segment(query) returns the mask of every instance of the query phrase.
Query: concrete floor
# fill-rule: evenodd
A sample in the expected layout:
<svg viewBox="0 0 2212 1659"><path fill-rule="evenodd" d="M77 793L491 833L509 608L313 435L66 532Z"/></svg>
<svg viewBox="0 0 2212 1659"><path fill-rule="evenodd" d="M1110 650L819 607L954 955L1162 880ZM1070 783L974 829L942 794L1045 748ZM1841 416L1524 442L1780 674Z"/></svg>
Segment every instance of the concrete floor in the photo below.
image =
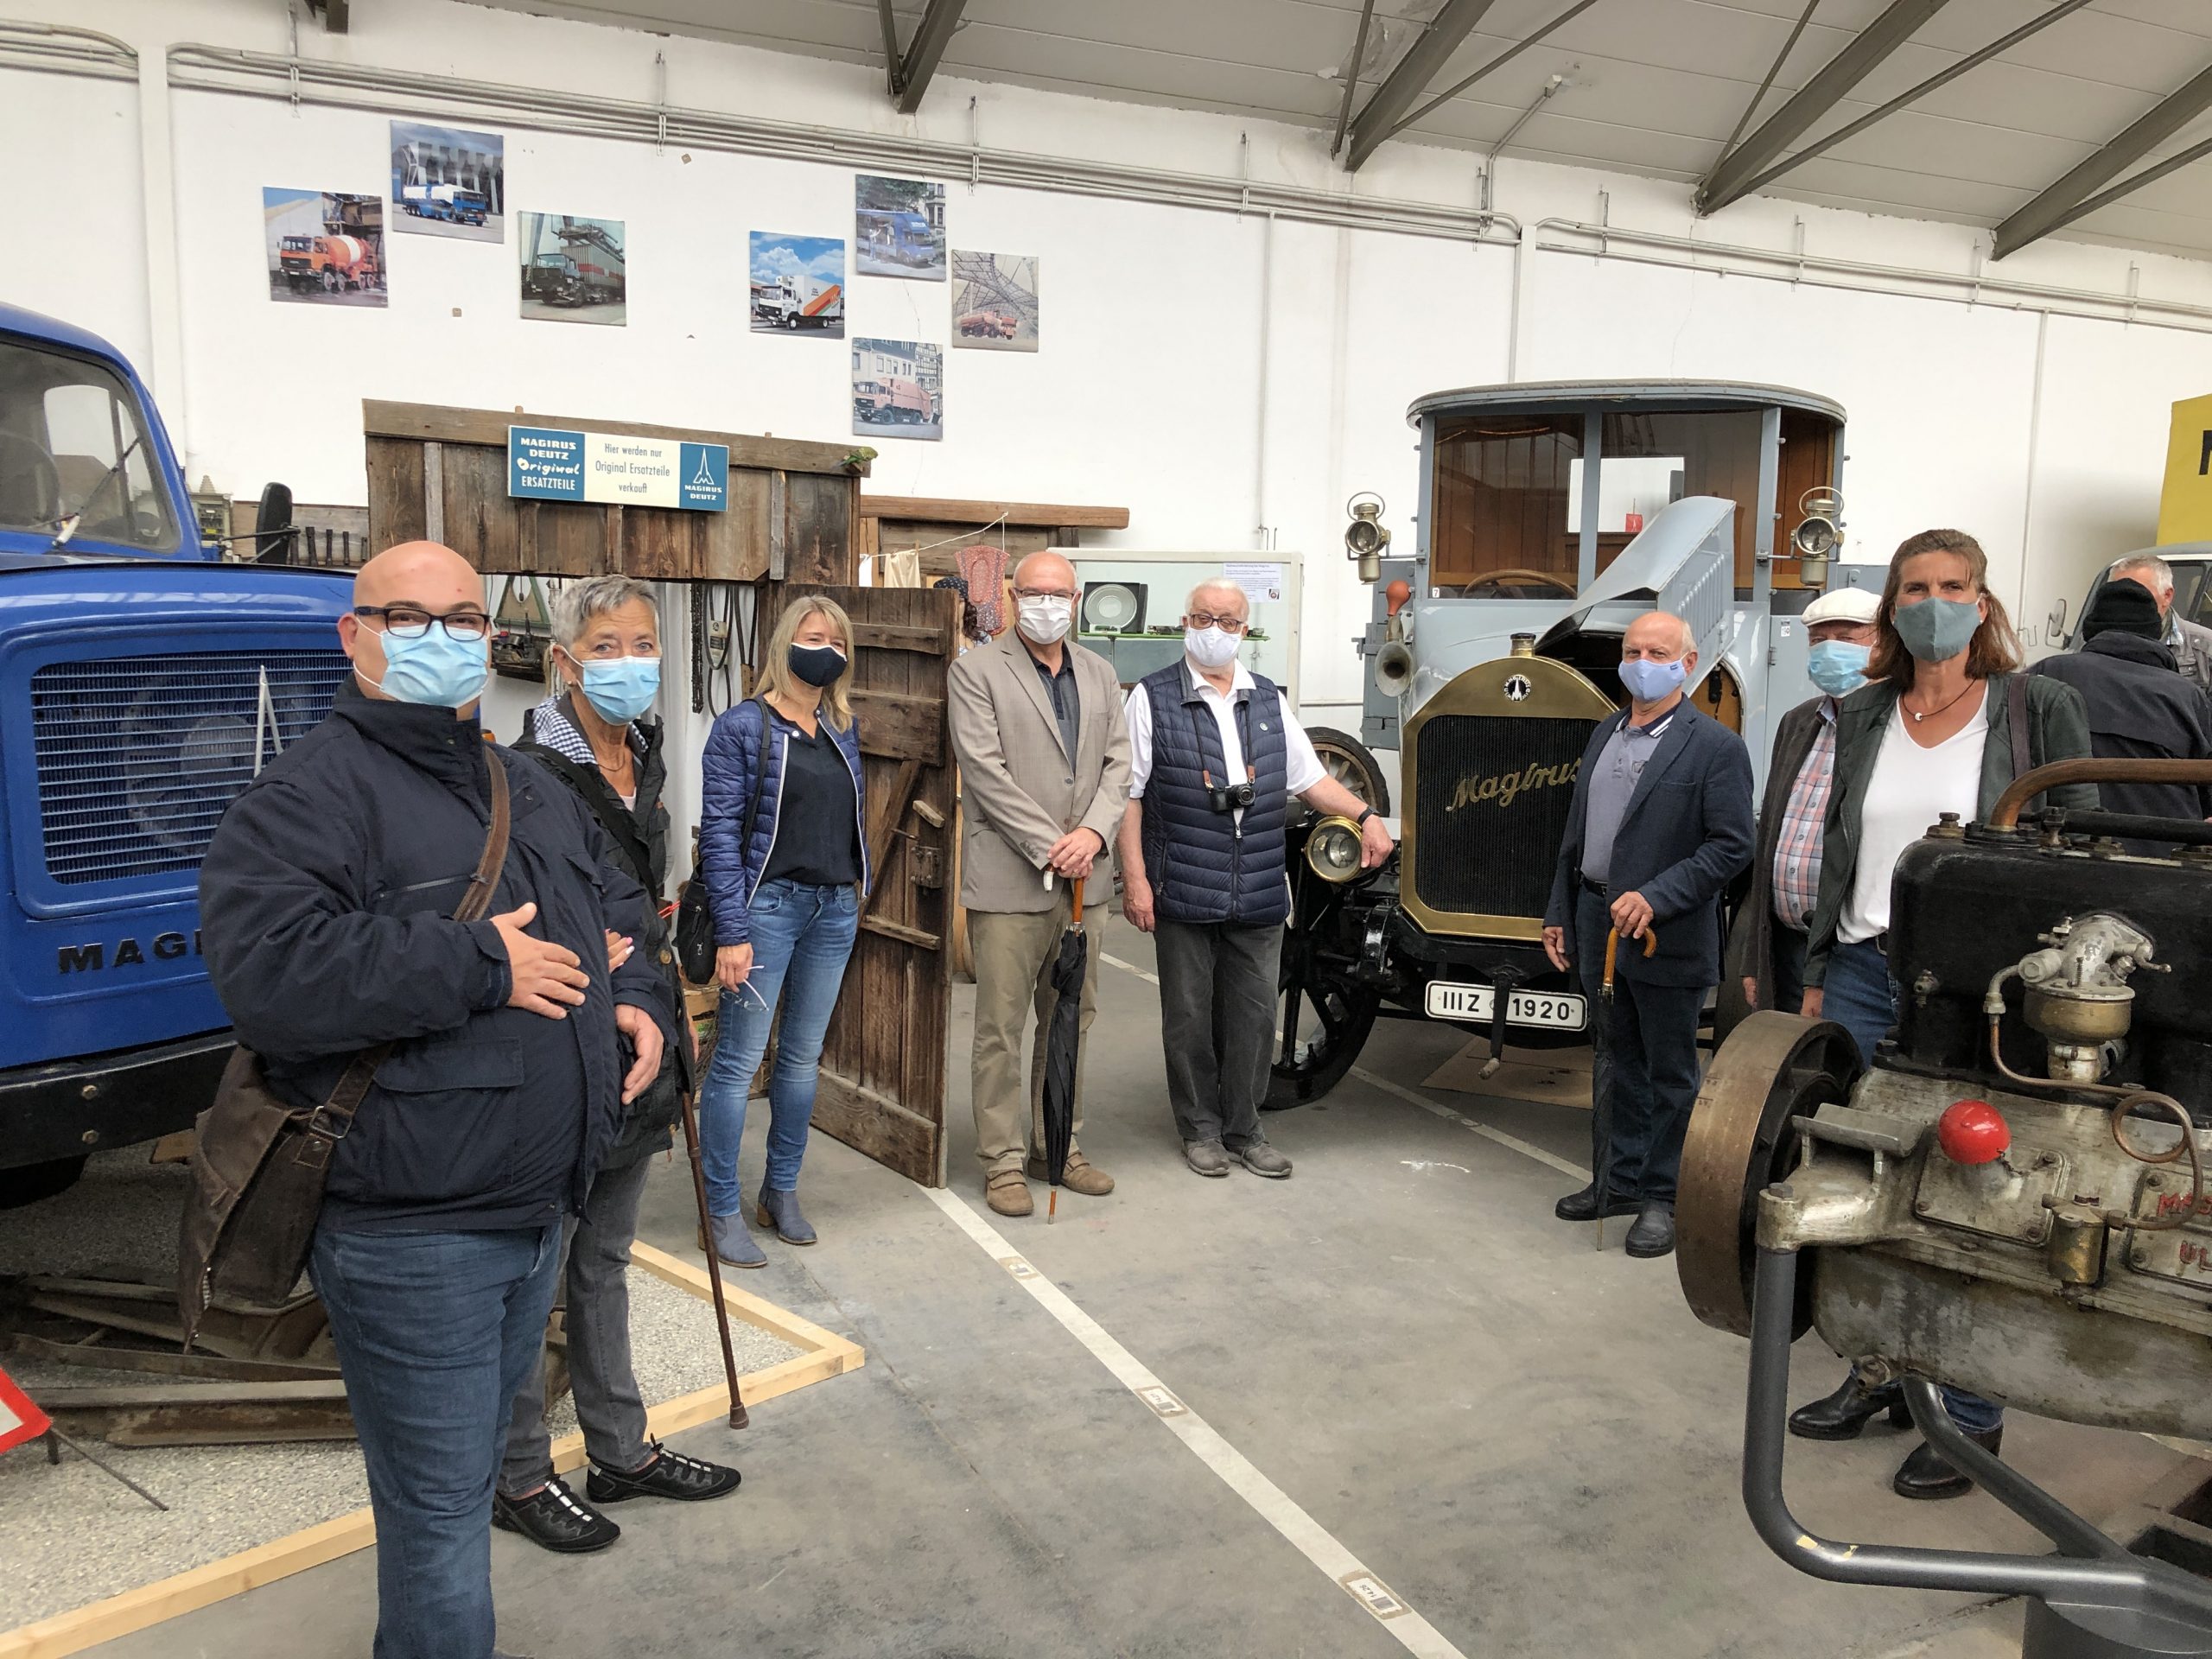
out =
<svg viewBox="0 0 2212 1659"><path fill-rule="evenodd" d="M1356 1075L1325 1103L1270 1119L1270 1136L1299 1162L1291 1181L1199 1180L1183 1169L1165 1106L1154 988L1107 967L1090 1052L1087 1152L1121 1184L1108 1199L1064 1198L1057 1225L988 1217L1027 1259L1441 1634L1444 1654L1987 1658L2017 1649L2018 1612L1951 1596L1831 1587L1792 1573L1753 1538L1736 1491L1745 1348L1688 1314L1670 1262L1631 1260L1549 1215L1568 1178ZM711 1425L677 1444L742 1465L743 1492L714 1506L627 1506L616 1549L572 1561L493 1535L503 1649L534 1656L742 1655L751 1659L999 1659L999 1656L1395 1656L1401 1644L1185 1446L926 1194L817 1135L802 1191L824 1242L804 1252L779 1246L746 1286L866 1345L866 1369L762 1407L741 1436ZM94 1650L110 1659L354 1659L369 1652L373 1559L364 1553ZM1789 1492L1801 1516L1831 1536L2017 1550L2037 1548L2029 1530L1983 1496L1930 1506L1894 1499L1886 1480L1910 1441L1879 1427L1854 1445L1792 1446ZM2183 1459L2143 1438L2014 1417L2006 1455L2090 1516L2117 1512ZM1442 1095L1429 1097L1571 1161L1586 1160L1586 1116L1564 1109ZM1385 1022L1363 1058L1374 1074L1411 1090L1464 1039L1443 1027ZM668 1165L648 1192L645 1238L688 1250L694 1230L687 1171ZM953 1191L982 1214L961 1065L951 1099ZM1839 1363L1812 1337L1797 1355L1796 1398L1831 1387ZM1143 966L1149 941L1115 923L1108 952ZM760 1110L744 1167L757 1180Z"/></svg>

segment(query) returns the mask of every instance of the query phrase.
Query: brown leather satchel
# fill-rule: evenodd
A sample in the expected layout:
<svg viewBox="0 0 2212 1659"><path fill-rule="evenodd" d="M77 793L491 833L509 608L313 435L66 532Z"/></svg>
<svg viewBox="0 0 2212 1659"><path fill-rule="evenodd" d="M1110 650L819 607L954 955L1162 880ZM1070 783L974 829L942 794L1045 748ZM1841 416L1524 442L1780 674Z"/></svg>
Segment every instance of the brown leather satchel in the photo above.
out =
<svg viewBox="0 0 2212 1659"><path fill-rule="evenodd" d="M258 1056L240 1045L231 1057L212 1105L199 1116L190 1190L182 1217L179 1260L178 1304L188 1351L207 1308L217 1299L264 1307L290 1300L308 1262L334 1146L346 1135L377 1070L395 1045L385 1042L355 1054L328 1098L314 1109L294 1108L269 1090ZM491 823L485 846L453 920L478 922L488 912L509 846L510 808L507 779L496 752L486 747L491 787Z"/></svg>

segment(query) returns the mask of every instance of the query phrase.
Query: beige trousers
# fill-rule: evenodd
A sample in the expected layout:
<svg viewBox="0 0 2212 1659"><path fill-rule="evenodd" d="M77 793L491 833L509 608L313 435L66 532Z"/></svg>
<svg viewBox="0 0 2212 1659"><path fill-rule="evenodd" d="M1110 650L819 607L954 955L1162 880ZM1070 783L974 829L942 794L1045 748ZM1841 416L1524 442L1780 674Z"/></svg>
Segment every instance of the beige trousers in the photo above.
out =
<svg viewBox="0 0 2212 1659"><path fill-rule="evenodd" d="M1069 920L1068 887L1061 883L1055 909L1034 912L969 912L969 928L976 983L971 1090L979 1158L988 1173L1022 1168L1028 1146L1042 1153L1043 1042L1054 1001L1049 977ZM1084 924L1089 952L1079 1017L1084 1051L1095 1013L1095 992L1106 904L1085 905ZM1082 1126L1083 1064L1088 1053L1078 1053L1073 1124L1077 1137ZM1021 1076L1024 1032L1034 1014L1027 1091Z"/></svg>

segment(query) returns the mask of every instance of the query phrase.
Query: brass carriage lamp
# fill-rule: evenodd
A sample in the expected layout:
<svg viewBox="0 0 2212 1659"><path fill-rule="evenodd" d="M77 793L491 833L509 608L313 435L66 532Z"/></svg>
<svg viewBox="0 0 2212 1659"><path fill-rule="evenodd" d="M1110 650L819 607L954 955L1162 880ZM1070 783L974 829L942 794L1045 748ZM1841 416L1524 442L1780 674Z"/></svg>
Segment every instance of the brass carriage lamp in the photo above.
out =
<svg viewBox="0 0 2212 1659"><path fill-rule="evenodd" d="M1806 587L1818 588L1826 585L1828 565L1843 542L1842 498L1839 492L1823 486L1807 491L1800 501L1801 521L1793 531L1789 541L1799 559L1801 581Z"/></svg>
<svg viewBox="0 0 2212 1659"><path fill-rule="evenodd" d="M1379 495L1364 492L1355 495L1346 505L1352 519L1344 535L1348 557L1357 563L1359 580L1370 583L1379 581L1381 556L1391 540L1390 531L1378 522L1386 505Z"/></svg>

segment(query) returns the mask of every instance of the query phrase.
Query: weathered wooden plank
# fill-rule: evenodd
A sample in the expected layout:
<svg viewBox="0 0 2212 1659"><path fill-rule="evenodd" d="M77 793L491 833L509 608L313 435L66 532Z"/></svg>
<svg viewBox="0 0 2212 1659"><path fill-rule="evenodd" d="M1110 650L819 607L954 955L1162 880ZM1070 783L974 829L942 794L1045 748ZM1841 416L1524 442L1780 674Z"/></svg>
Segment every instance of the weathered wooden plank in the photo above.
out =
<svg viewBox="0 0 2212 1659"><path fill-rule="evenodd" d="M404 542L421 539L425 532L423 448L420 443L370 437L365 449L368 490L368 537L372 554Z"/></svg>
<svg viewBox="0 0 2212 1659"><path fill-rule="evenodd" d="M924 1185L942 1185L939 1124L874 1090L830 1071L826 1065L820 1075L812 1119L813 1127L850 1146L875 1160Z"/></svg>
<svg viewBox="0 0 2212 1659"><path fill-rule="evenodd" d="M849 442L822 442L554 415L364 400L364 429L368 436L494 447L504 454L511 425L585 429L600 433L723 444L728 448L731 467L770 468L850 479L867 475L868 462L854 460L857 447Z"/></svg>
<svg viewBox="0 0 2212 1659"><path fill-rule="evenodd" d="M923 522L942 526L981 525L1003 521L1010 528L1071 528L1126 529L1131 520L1128 507L929 498L862 493L860 510L864 518Z"/></svg>
<svg viewBox="0 0 2212 1659"><path fill-rule="evenodd" d="M849 697L860 722L862 753L897 760L939 764L944 755L944 708L942 702L887 692L854 691Z"/></svg>
<svg viewBox="0 0 2212 1659"><path fill-rule="evenodd" d="M785 509L780 527L786 581L849 586L857 580L857 559L853 532L855 484L849 478L824 477L787 467L784 482Z"/></svg>
<svg viewBox="0 0 2212 1659"><path fill-rule="evenodd" d="M945 630L941 627L877 623L855 620L855 643L859 647L925 653L940 658L947 654Z"/></svg>
<svg viewBox="0 0 2212 1659"><path fill-rule="evenodd" d="M505 454L463 446L441 446L444 541L486 574L515 573L520 569L519 527L507 489Z"/></svg>
<svg viewBox="0 0 2212 1659"><path fill-rule="evenodd" d="M899 922L887 920L872 913L862 916L859 923L861 929L931 952L938 949L942 942L940 935Z"/></svg>

